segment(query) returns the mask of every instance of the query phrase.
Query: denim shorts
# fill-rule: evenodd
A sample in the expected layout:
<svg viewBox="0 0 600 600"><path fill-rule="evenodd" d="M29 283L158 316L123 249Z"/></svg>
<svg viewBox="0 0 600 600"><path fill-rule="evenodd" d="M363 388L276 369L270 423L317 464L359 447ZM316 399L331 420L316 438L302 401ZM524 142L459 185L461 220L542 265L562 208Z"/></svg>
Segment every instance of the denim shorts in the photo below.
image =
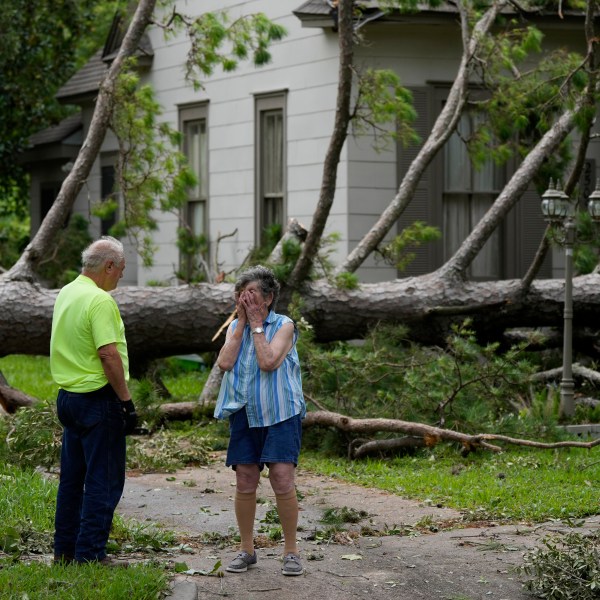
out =
<svg viewBox="0 0 600 600"><path fill-rule="evenodd" d="M297 467L300 450L302 430L301 416L297 415L279 423L264 427L249 428L245 407L230 416L230 439L227 452L226 464L234 469L237 464L258 464L260 470L271 463L292 463Z"/></svg>

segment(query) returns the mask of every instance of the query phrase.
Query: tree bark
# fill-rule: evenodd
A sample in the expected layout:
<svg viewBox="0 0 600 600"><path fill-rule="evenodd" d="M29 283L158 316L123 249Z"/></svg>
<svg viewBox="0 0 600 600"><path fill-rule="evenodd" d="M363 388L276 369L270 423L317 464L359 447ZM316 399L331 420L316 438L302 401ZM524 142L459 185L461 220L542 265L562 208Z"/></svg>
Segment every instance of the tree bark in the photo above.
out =
<svg viewBox="0 0 600 600"><path fill-rule="evenodd" d="M425 276L364 285L355 290L339 290L323 280L312 282L304 287L301 313L314 328L318 341L327 341L359 338L378 322L401 323L408 325L410 339L427 344L443 344L452 325L469 317L482 339L500 339L505 329L517 327L558 327L562 325L563 284L561 280L535 281L524 295L517 296L520 280L484 282L454 282L434 274ZM123 316L132 364L172 355L219 350L223 339L213 340L214 334L234 309L232 283L187 285L169 288L123 287L113 292ZM58 290L48 290L31 283L7 281L0 285L0 356L12 354L49 354L52 309ZM592 274L575 278L573 288L575 329L600 330L600 275Z"/></svg>
<svg viewBox="0 0 600 600"><path fill-rule="evenodd" d="M346 139L349 123L351 118L350 109L352 86L353 44L353 0L341 0L338 5L338 25L339 47L340 56L336 113L334 127L325 159L319 199L313 217L311 226L300 256L287 283L292 288L297 288L306 280L318 251L320 243L334 199L337 179L337 170L343 145Z"/></svg>
<svg viewBox="0 0 600 600"><path fill-rule="evenodd" d="M85 183L102 144L108 127L114 103L114 92L117 79L127 58L131 57L137 49L143 34L151 20L156 0L140 0L118 53L101 84L96 102L94 111L88 132L71 171L63 183L57 197L33 239L26 248L17 262L8 272L3 275L3 279L26 281L36 281L35 268L52 249L56 235L63 224L67 219L78 194Z"/></svg>
<svg viewBox="0 0 600 600"><path fill-rule="evenodd" d="M5 412L12 415L19 408L32 406L38 401L37 399L27 395L22 392L11 387L1 372L0 373L0 405Z"/></svg>
<svg viewBox="0 0 600 600"><path fill-rule="evenodd" d="M459 442L465 451L469 452L480 447L499 452L504 448L490 442L501 442L508 444L543 449L552 449L574 447L590 449L600 444L600 438L590 442L568 441L552 443L546 443L495 434L467 434L424 424L392 419L377 418L369 419L355 419L341 414L324 411L308 413L303 422L303 427L320 426L333 427L343 431L359 434L382 432L401 432L414 437L421 438L426 446L433 447L441 441Z"/></svg>

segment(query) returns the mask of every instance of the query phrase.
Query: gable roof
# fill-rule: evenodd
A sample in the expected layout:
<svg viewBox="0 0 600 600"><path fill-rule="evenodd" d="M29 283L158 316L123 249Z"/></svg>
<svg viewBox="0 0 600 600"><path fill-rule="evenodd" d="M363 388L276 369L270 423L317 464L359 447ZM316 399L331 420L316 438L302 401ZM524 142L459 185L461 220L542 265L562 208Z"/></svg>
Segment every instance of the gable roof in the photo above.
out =
<svg viewBox="0 0 600 600"><path fill-rule="evenodd" d="M29 146L36 146L58 142L62 142L82 128L82 116L80 110L78 112L65 118L56 125L47 128L41 131L36 133L29 138Z"/></svg>
<svg viewBox="0 0 600 600"><path fill-rule="evenodd" d="M98 50L90 59L87 64L74 74L58 91L55 97L62 102L76 102L95 95L104 76L108 68L106 63L102 60L103 50Z"/></svg>
<svg viewBox="0 0 600 600"><path fill-rule="evenodd" d="M74 159L77 155L83 140L83 123L81 110L74 114L67 117L57 124L34 134L29 138L27 149L19 155L19 162L24 165L46 163L54 163Z"/></svg>
<svg viewBox="0 0 600 600"><path fill-rule="evenodd" d="M292 12L296 16L301 20L303 27L337 27L337 1L329 0L308 0ZM356 4L362 14L374 18L378 18L384 14L379 8L379 3L375 0L362 0Z"/></svg>

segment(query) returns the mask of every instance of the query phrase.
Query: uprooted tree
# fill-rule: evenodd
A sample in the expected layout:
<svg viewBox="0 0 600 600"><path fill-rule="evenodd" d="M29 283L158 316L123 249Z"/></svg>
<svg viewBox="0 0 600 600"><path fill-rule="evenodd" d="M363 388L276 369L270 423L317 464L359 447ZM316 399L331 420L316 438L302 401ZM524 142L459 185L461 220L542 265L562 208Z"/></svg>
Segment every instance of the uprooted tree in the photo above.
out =
<svg viewBox="0 0 600 600"><path fill-rule="evenodd" d="M534 38L528 30L495 28L502 13L515 5L505 0L492 0L478 14L471 3L457 3L464 51L447 102L402 180L397 193L379 219L337 269L334 277L309 280L333 201L340 155L352 120L366 115L353 104L353 47L359 38L354 26L357 8L351 0L338 2L338 23L340 56L338 94L334 127L325 159L318 203L300 255L286 283L285 300L296 290L300 296L300 312L314 328L318 340L338 340L359 337L378 321L400 322L409 326L411 339L424 343L443 343L452 325L469 316L481 338L500 338L506 329L525 325L529 327L556 326L562 315L562 282L535 280L535 264L524 280L477 282L467 280L467 270L509 211L540 174L565 175L569 192L578 180L594 120L598 86L595 69L596 37L594 32L595 2L587 2L583 35L587 43L587 54L563 63L548 61L557 70L543 72L530 84L538 89L551 82L540 105L518 105L524 94L514 93L530 75L519 71L514 46L524 51ZM385 238L411 201L418 182L437 153L447 143L468 104L470 86L474 82L490 90L488 130L482 139L495 137L494 122L502 122L505 129L511 113L520 116L502 141L504 154L515 139L519 140L520 164L491 207L454 254L440 269L427 275L343 289L339 284L346 274L354 273L371 253L381 251ZM52 307L57 291L43 288L36 279L36 268L51 246L87 177L118 106L115 100L120 76L152 19L156 0L140 0L118 53L100 87L91 125L81 151L43 224L16 264L0 279L0 354L48 354ZM224 338L212 339L232 310L232 284L220 283L161 288L128 287L114 291L125 321L132 364L144 365L149 360L174 354L218 349ZM574 297L577 331L582 340L600 327L598 277L594 274L574 279ZM354 82L368 114L374 121L379 116L367 83L378 80L375 76ZM555 160L576 127L580 132L574 162L560 165ZM406 98L395 82L402 105L390 118L406 120ZM534 113L545 126L531 129L529 120ZM498 94L511 99L512 104L494 102ZM404 122L405 131L410 131L410 123Z"/></svg>

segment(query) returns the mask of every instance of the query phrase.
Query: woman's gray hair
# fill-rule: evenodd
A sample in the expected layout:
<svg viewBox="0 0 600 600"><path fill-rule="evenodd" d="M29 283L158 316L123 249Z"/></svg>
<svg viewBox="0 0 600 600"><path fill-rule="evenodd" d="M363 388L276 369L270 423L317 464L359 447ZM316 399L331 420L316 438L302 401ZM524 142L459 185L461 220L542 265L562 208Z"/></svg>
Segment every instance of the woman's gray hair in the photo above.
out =
<svg viewBox="0 0 600 600"><path fill-rule="evenodd" d="M255 281L259 283L262 294L266 297L269 293L273 293L273 300L269 306L269 310L274 310L280 293L280 285L272 271L266 267L261 265L257 265L246 270L240 275L235 284L235 291L237 295L240 292L250 283Z"/></svg>
<svg viewBox="0 0 600 600"><path fill-rule="evenodd" d="M103 236L90 244L82 253L82 265L84 270L93 273L101 271L107 261L111 261L120 267L124 261L124 248L122 243L114 237L108 236Z"/></svg>

